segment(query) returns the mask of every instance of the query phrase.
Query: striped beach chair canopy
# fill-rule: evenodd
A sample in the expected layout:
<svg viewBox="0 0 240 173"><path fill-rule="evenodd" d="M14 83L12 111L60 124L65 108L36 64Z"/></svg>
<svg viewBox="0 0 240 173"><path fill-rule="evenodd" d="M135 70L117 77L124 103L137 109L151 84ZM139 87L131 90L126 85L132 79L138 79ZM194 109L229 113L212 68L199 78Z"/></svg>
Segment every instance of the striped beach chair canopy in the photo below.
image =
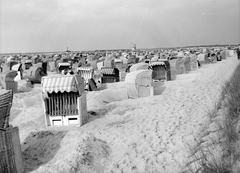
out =
<svg viewBox="0 0 240 173"><path fill-rule="evenodd" d="M165 63L162 61L153 61L155 62L150 62L150 64L148 65L153 66L158 66L162 65L165 66Z"/></svg>
<svg viewBox="0 0 240 173"><path fill-rule="evenodd" d="M104 75L115 75L116 71L116 68L106 67L102 67L101 69L101 73Z"/></svg>
<svg viewBox="0 0 240 173"><path fill-rule="evenodd" d="M79 70L77 71L93 71L93 67L89 66L84 66L76 68Z"/></svg>
<svg viewBox="0 0 240 173"><path fill-rule="evenodd" d="M93 67L89 66L87 67L78 67L77 70L79 75L84 78L85 82L88 83L88 82L92 77L93 79L94 71Z"/></svg>
<svg viewBox="0 0 240 173"><path fill-rule="evenodd" d="M51 75L53 76L48 76L42 77L41 83L42 85L42 89L43 93L51 93L56 92L54 93L62 92L60 93L67 92L79 92L80 96L84 91L84 87L85 88L83 77L82 79L81 76L77 75Z"/></svg>

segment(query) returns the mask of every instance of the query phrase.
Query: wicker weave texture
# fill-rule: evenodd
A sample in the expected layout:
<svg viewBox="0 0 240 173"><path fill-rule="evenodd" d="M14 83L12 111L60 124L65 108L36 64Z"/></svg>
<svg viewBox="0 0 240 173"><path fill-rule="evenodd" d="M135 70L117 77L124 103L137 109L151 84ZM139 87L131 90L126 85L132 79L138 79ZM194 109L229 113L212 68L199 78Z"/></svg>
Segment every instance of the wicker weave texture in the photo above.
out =
<svg viewBox="0 0 240 173"><path fill-rule="evenodd" d="M13 94L12 90L0 90L0 128L7 128L9 125L9 120L11 105L12 107Z"/></svg>

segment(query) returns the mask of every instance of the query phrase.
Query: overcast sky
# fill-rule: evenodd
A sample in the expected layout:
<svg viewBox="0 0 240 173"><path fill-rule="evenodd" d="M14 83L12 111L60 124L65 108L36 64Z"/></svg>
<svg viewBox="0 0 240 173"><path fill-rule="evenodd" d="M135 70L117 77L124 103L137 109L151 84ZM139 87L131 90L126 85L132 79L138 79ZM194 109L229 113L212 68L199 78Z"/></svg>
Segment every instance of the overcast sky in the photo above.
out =
<svg viewBox="0 0 240 173"><path fill-rule="evenodd" d="M108 49L118 49L131 48L134 42L138 48L151 48L217 44L240 44L240 0L0 0L0 53L38 52L64 51L68 48L73 51Z"/></svg>

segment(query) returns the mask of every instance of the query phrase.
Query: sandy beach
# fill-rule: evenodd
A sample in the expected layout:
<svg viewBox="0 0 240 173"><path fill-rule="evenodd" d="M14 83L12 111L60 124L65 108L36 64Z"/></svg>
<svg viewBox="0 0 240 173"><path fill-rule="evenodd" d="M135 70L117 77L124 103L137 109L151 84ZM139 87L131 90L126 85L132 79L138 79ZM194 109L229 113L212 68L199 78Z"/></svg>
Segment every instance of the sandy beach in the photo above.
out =
<svg viewBox="0 0 240 173"><path fill-rule="evenodd" d="M183 171L188 160L189 150L188 145L193 144L203 129L209 125L209 121L208 112L214 109L216 101L220 100L221 89L224 84L230 77L239 63L239 61L235 55L217 63L203 65L197 71L193 71L187 74L178 75L176 80L170 81L153 83L155 96L136 99L127 99L126 89L124 82L105 84L100 91L87 92L87 107L89 114L89 122L81 127L45 127L41 84L37 84L31 89L24 87L24 81L19 81L19 88L20 92L14 95L13 105L11 109L10 122L13 126L18 126L20 131L20 137L24 163L27 172L46 173L88 172L111 172L115 173L126 172L150 173L154 172L175 173Z"/></svg>

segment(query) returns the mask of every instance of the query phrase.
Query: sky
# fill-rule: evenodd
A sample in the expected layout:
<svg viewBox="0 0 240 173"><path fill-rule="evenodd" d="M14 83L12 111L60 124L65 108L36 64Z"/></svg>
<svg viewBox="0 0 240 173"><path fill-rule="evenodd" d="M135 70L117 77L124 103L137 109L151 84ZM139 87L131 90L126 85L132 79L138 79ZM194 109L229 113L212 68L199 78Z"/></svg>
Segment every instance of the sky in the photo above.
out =
<svg viewBox="0 0 240 173"><path fill-rule="evenodd" d="M64 51L68 49L72 51L97 50L122 49L131 49L134 43L138 49L145 48L158 48L220 44L240 44L240 0L0 0L0 53L48 52L60 51Z"/></svg>

